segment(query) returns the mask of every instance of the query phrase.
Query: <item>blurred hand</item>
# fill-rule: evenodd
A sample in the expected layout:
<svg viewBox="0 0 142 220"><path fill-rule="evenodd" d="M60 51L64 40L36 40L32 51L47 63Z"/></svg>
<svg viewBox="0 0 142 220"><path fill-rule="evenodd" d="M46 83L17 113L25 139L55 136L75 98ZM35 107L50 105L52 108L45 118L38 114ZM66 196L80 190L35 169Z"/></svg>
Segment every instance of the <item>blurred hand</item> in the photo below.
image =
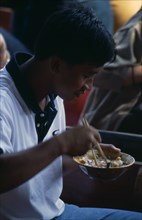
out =
<svg viewBox="0 0 142 220"><path fill-rule="evenodd" d="M5 41L1 33L0 35L0 68L3 68L9 60L10 59L10 55L7 49Z"/></svg>
<svg viewBox="0 0 142 220"><path fill-rule="evenodd" d="M57 137L58 138L61 154L66 154L72 156L82 155L86 153L92 145L96 145L96 142L101 142L101 138L99 133L96 129L91 126L87 127L83 126L77 126L79 127L72 128L64 132Z"/></svg>
<svg viewBox="0 0 142 220"><path fill-rule="evenodd" d="M105 155L106 154L108 157L110 154L111 158L115 157L114 158L118 157L121 153L121 152L120 148L118 148L111 144L108 144L100 143L100 145Z"/></svg>

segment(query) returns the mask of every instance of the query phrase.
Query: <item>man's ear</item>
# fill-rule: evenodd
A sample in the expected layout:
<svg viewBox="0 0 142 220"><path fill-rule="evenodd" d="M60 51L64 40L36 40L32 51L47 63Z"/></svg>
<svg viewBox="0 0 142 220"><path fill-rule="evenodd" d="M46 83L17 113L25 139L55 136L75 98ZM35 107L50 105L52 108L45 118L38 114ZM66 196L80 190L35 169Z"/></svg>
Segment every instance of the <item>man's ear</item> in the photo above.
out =
<svg viewBox="0 0 142 220"><path fill-rule="evenodd" d="M60 72L62 61L58 56L52 56L50 59L50 71L54 74L59 74Z"/></svg>

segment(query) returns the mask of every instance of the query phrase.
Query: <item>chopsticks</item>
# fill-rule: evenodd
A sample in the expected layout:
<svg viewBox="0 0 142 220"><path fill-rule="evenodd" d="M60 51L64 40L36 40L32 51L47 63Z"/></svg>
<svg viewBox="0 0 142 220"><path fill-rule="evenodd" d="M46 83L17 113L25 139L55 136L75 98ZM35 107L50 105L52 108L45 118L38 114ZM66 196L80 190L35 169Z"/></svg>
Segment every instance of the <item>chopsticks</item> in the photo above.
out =
<svg viewBox="0 0 142 220"><path fill-rule="evenodd" d="M108 169L110 164L108 161L99 143L97 142L96 141L96 146L100 154L105 161L107 166ZM90 126L86 118L84 117L82 120L83 125L87 127L89 127ZM96 161L96 156L94 152L93 147L91 148L92 150L92 152L94 160L97 166L98 166L97 159Z"/></svg>
<svg viewBox="0 0 142 220"><path fill-rule="evenodd" d="M96 166L98 166L98 165L95 153L93 147L93 146L90 147L92 154L93 158ZM84 118L82 120L82 124L87 127L89 126L89 125L88 121Z"/></svg>

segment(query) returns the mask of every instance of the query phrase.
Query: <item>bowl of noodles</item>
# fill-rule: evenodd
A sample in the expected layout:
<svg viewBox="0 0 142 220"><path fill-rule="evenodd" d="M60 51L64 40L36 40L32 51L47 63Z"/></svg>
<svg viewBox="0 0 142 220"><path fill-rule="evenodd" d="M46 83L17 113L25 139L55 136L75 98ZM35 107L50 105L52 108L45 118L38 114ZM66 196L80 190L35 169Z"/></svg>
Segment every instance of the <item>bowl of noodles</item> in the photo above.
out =
<svg viewBox="0 0 142 220"><path fill-rule="evenodd" d="M92 152L92 150L87 151L87 153L81 156L77 156L73 157L73 160L78 164L80 168L83 172L85 174L90 178L92 179L96 179L104 181L110 181L115 180L121 176L123 174L135 163L135 158L130 155L126 153L122 152L118 155L117 156L114 154L109 154L105 153L106 158L107 160L107 164L106 162L96 149L93 149L94 152ZM96 160L94 160L94 159L94 154L96 158Z"/></svg>

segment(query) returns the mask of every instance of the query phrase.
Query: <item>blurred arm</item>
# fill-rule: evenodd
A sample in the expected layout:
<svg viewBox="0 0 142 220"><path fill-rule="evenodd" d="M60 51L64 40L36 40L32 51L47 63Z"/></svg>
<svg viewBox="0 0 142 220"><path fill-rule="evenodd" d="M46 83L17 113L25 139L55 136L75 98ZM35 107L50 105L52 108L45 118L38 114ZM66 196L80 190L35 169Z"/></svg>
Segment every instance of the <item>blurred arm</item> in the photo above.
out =
<svg viewBox="0 0 142 220"><path fill-rule="evenodd" d="M1 33L0 35L0 68L3 68L9 60L10 59L10 55L7 49L5 41Z"/></svg>

